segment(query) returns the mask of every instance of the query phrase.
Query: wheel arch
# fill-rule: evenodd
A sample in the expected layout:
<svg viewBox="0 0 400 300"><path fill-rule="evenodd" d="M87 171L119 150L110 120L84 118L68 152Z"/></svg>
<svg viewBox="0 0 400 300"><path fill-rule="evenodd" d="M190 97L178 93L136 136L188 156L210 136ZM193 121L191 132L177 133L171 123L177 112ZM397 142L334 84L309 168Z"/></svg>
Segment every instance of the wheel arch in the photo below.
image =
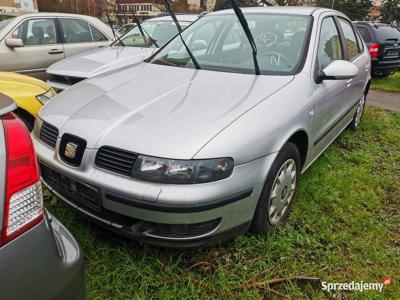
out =
<svg viewBox="0 0 400 300"><path fill-rule="evenodd" d="M304 169L303 168L307 159L309 144L309 137L306 131L302 129L299 130L292 134L286 142L290 142L297 146L300 156L300 169Z"/></svg>
<svg viewBox="0 0 400 300"><path fill-rule="evenodd" d="M371 79L368 80L370 81L368 81L364 91L365 95L367 95L369 91L371 83Z"/></svg>

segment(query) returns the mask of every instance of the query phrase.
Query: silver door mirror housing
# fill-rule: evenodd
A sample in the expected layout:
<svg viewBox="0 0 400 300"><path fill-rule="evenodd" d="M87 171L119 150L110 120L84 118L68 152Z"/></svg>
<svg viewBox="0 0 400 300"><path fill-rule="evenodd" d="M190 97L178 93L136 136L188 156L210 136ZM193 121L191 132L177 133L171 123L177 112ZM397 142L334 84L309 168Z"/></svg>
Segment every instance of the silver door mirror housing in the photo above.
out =
<svg viewBox="0 0 400 300"><path fill-rule="evenodd" d="M8 38L5 40L5 44L9 47L11 48L22 47L24 46L23 40L22 39L14 38Z"/></svg>
<svg viewBox="0 0 400 300"><path fill-rule="evenodd" d="M352 63L344 60L336 60L331 63L326 67L318 74L317 83L320 83L325 80L344 80L351 79L357 76L358 74L358 70L356 66Z"/></svg>

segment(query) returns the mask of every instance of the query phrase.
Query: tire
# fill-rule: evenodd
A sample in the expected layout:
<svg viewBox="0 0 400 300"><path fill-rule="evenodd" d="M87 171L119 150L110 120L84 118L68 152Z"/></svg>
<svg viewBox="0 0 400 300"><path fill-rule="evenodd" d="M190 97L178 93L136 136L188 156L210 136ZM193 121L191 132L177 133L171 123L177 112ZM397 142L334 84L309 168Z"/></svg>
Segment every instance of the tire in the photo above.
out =
<svg viewBox="0 0 400 300"><path fill-rule="evenodd" d="M358 130L359 127L361 122L365 107L366 99L366 94L364 94L358 104L357 109L350 124L349 123L348 127L351 131L355 131Z"/></svg>
<svg viewBox="0 0 400 300"><path fill-rule="evenodd" d="M285 222L289 214L291 206L295 198L300 171L300 156L297 146L288 141L280 151L271 168L256 208L250 229L250 232L258 234L264 234L274 232L279 224L281 224ZM285 170L288 171L288 164L292 163L295 163L293 164L290 172L291 176L285 176ZM276 213L269 213L273 211L277 212L282 204L283 206L280 215ZM272 192L275 191L275 197L272 197ZM282 182L279 182L279 177L281 177ZM295 173L293 177L293 170L295 170ZM286 201L287 198L287 204L283 205ZM287 187L290 183L291 187Z"/></svg>
<svg viewBox="0 0 400 300"><path fill-rule="evenodd" d="M15 111L15 113L24 123L30 132L33 130L34 126L34 121L35 121L34 117L25 111L19 108Z"/></svg>

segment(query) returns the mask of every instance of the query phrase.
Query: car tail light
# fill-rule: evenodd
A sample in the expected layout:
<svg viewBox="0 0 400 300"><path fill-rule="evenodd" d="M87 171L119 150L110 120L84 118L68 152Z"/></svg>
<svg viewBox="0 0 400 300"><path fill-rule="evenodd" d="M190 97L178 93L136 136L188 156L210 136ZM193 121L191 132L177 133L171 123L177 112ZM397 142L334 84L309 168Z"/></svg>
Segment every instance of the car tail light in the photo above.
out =
<svg viewBox="0 0 400 300"><path fill-rule="evenodd" d="M20 119L16 118L13 114L7 114L2 120L4 130L6 150L5 204L1 239L0 244L1 246L19 236L40 222L43 218L44 214L42 192L37 160L31 138L28 130Z"/></svg>
<svg viewBox="0 0 400 300"><path fill-rule="evenodd" d="M377 43L372 43L369 48L369 50L371 58L377 58L378 56L379 48L379 44Z"/></svg>

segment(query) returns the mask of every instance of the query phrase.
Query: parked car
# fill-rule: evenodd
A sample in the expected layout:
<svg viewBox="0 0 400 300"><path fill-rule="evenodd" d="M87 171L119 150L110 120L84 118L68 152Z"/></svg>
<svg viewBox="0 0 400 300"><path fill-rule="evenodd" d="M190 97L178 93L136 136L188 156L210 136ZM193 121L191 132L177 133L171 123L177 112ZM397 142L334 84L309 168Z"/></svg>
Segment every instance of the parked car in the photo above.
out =
<svg viewBox="0 0 400 300"><path fill-rule="evenodd" d="M40 108L52 98L57 93L46 83L32 77L10 72L0 72L0 93L4 94L14 99L18 107L14 113L22 119L29 130L33 130L34 121Z"/></svg>
<svg viewBox="0 0 400 300"><path fill-rule="evenodd" d="M48 66L60 60L82 51L109 45L113 39L113 34L111 28L99 20L93 17L81 15L54 13L32 13L19 16L0 21L0 71L13 71L45 79L45 71Z"/></svg>
<svg viewBox="0 0 400 300"><path fill-rule="evenodd" d="M372 61L372 75L385 77L398 70L400 70L400 33L399 29L391 25L382 23L360 22L355 22L355 25L368 47Z"/></svg>
<svg viewBox="0 0 400 300"><path fill-rule="evenodd" d="M44 209L42 197L42 189L37 161L29 132L22 122L10 112L17 107L15 103L7 96L0 94L0 191L0 246L0 286L2 299L86 299L85 276L82 251L71 233L53 216Z"/></svg>
<svg viewBox="0 0 400 300"><path fill-rule="evenodd" d="M141 33L140 28L136 27L124 35L108 47L100 49L84 52L58 62L50 66L47 70L48 78L48 84L58 91L63 90L83 80L108 71L141 62L163 45L177 33L177 29L170 16L163 16L165 17L154 18L144 21L141 25L146 38L145 40ZM177 18L182 28L186 27L197 19L197 15L178 15Z"/></svg>
<svg viewBox="0 0 400 300"><path fill-rule="evenodd" d="M333 10L310 7L255 7L242 9L245 19L230 9L208 14L184 30L181 37L177 36L143 63L94 77L59 94L41 110L35 123L34 140L44 182L55 194L82 214L111 230L131 238L159 245L178 247L195 247L224 240L248 230L258 233L271 232L287 218L298 185L299 177L346 127L356 130L360 123L370 82L370 56L367 48L347 17ZM290 36L281 31L295 24L298 30Z"/></svg>

